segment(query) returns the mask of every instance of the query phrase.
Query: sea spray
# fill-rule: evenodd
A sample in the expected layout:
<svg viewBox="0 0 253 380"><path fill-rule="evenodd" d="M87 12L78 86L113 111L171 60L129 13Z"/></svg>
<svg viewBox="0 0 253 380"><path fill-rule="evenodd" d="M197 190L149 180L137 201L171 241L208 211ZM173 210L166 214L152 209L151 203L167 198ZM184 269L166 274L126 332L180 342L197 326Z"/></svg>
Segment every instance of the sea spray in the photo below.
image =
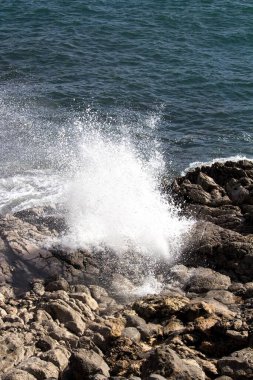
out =
<svg viewBox="0 0 253 380"><path fill-rule="evenodd" d="M164 161L156 149L148 157L137 149L129 138L114 139L100 132L92 130L85 134L78 148L78 154L77 167L68 188L66 205L68 210L67 217L69 232L63 239L63 243L81 248L102 250L111 249L119 255L133 251L146 256L171 260L179 254L183 241L183 237L191 225L191 221L179 216L179 211L168 196L162 195L159 188L161 177L164 171Z"/></svg>

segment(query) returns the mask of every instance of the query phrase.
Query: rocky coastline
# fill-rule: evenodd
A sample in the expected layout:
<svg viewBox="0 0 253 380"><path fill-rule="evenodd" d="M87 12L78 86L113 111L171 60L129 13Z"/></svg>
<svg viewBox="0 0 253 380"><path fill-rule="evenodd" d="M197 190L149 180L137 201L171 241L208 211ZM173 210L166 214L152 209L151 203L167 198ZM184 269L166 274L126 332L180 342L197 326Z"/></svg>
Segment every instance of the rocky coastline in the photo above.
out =
<svg viewBox="0 0 253 380"><path fill-rule="evenodd" d="M198 379L236 380L253 379L253 162L244 160L236 162L217 163L192 170L182 177L175 179L172 184L163 184L164 191L172 196L181 205L183 214L194 216L196 221L186 242L181 256L172 264L162 263L157 269L166 284L160 294L141 297L131 296L132 284L110 252L101 259L99 253L65 249L47 244L49 240L56 239L66 227L62 218L47 208L37 208L3 216L0 221L0 380L101 380L105 379L160 380L164 379L177 380ZM128 289L126 297L124 289Z"/></svg>

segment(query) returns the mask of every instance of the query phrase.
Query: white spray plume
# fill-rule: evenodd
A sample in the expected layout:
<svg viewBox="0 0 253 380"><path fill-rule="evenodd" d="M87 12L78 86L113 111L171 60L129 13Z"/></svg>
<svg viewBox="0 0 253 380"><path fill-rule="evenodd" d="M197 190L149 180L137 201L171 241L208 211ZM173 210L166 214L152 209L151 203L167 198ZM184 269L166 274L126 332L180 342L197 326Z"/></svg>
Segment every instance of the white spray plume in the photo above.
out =
<svg viewBox="0 0 253 380"><path fill-rule="evenodd" d="M178 253L182 244L182 236L190 226L191 222L179 217L177 208L162 195L158 188L159 179L164 167L164 163L160 155L156 152L147 160L135 149L127 139L116 141L105 137L96 131L84 137L80 145L78 167L68 189L67 199L69 234L63 238L65 244L86 248L110 248L120 254L132 250L152 256L159 257L171 258Z"/></svg>

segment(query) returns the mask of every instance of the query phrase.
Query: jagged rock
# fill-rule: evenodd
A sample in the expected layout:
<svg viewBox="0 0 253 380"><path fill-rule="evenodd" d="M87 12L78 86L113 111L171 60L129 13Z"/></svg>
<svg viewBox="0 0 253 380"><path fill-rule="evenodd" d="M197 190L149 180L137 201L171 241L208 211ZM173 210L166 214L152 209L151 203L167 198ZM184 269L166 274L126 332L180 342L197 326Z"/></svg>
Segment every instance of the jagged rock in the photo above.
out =
<svg viewBox="0 0 253 380"><path fill-rule="evenodd" d="M187 291L198 293L202 293L211 290L216 290L227 289L231 285L231 281L229 277L221 274L212 270L208 268L203 268L200 267L189 270L188 274L189 278L185 285Z"/></svg>
<svg viewBox="0 0 253 380"><path fill-rule="evenodd" d="M192 379L201 380L205 380L205 375L201 368L195 361L191 360L184 360L179 357L176 352L171 349L167 346L164 345L159 347L152 351L147 359L144 363L142 367L142 377L146 378L153 373L159 374L169 379L174 380L185 380Z"/></svg>
<svg viewBox="0 0 253 380"><path fill-rule="evenodd" d="M209 298L209 297L214 299L224 304L229 305L233 304L238 301L239 303L240 299L240 298L235 296L233 293L226 290L212 290L207 292L206 297Z"/></svg>
<svg viewBox="0 0 253 380"><path fill-rule="evenodd" d="M68 350L66 348L62 347L57 347L41 354L40 357L43 360L52 363L62 371L63 370L67 367L70 354Z"/></svg>
<svg viewBox="0 0 253 380"><path fill-rule="evenodd" d="M70 374L73 380L83 380L84 378L91 379L97 374L101 374L105 376L109 377L109 368L104 359L92 350L89 351L84 349L80 349L73 352L70 358L69 363Z"/></svg>
<svg viewBox="0 0 253 380"><path fill-rule="evenodd" d="M129 327L136 327L140 333L143 340L151 339L154 336L158 336L162 334L162 326L158 324L148 323L142 318L137 315L131 311L129 312L125 312L124 316L125 315L127 323L126 326Z"/></svg>
<svg viewBox="0 0 253 380"><path fill-rule="evenodd" d="M51 314L55 320L56 319L57 319L62 323L71 331L77 334L81 334L85 331L86 326L85 322L82 319L79 313L77 312L68 305L61 304L58 302L52 302L50 303L45 305L45 310Z"/></svg>
<svg viewBox="0 0 253 380"><path fill-rule="evenodd" d="M222 375L226 375L231 377L233 379L238 380L253 379L253 349L249 347L232 353L230 356L221 358L218 362L218 367L219 371Z"/></svg>
<svg viewBox="0 0 253 380"><path fill-rule="evenodd" d="M91 285L90 288L91 294L96 300L98 302L104 297L108 297L108 292L102 287L95 285Z"/></svg>
<svg viewBox="0 0 253 380"><path fill-rule="evenodd" d="M134 310L142 317L146 320L154 319L157 317L161 318L170 316L182 309L186 305L189 303L189 299L185 297L181 296L169 296L157 296L147 297L143 299L136 301L133 305Z"/></svg>
<svg viewBox="0 0 253 380"><path fill-rule="evenodd" d="M69 285L67 281L63 278L59 278L59 279L52 281L47 282L46 286L45 287L46 291L50 291L50 292L54 291L61 290L67 291L69 289Z"/></svg>
<svg viewBox="0 0 253 380"><path fill-rule="evenodd" d="M49 377L53 377L58 378L59 372L59 370L53 363L44 361L37 357L30 357L30 358L20 364L18 368L29 373L34 376L38 380L45 380Z"/></svg>
<svg viewBox="0 0 253 380"><path fill-rule="evenodd" d="M36 342L35 346L41 350L41 351L45 352L50 350L54 347L56 342L51 337L47 336L43 336Z"/></svg>
<svg viewBox="0 0 253 380"><path fill-rule="evenodd" d="M10 372L6 374L1 377L2 380L36 380L36 377L35 377L31 374L25 371L19 369L15 369Z"/></svg>
<svg viewBox="0 0 253 380"><path fill-rule="evenodd" d="M199 222L194 227L192 235L190 249L188 253L185 253L185 258L188 263L195 266L204 264L218 268L222 271L230 274L230 277L239 278L245 282L252 279L253 273L253 244L249 238L230 230L222 228L211 223L205 222Z"/></svg>
<svg viewBox="0 0 253 380"><path fill-rule="evenodd" d="M94 311L98 309L98 305L95 299L90 296L89 294L79 292L77 293L71 293L69 294L71 298L77 299L81 301L82 303L87 304L87 305L90 309Z"/></svg>

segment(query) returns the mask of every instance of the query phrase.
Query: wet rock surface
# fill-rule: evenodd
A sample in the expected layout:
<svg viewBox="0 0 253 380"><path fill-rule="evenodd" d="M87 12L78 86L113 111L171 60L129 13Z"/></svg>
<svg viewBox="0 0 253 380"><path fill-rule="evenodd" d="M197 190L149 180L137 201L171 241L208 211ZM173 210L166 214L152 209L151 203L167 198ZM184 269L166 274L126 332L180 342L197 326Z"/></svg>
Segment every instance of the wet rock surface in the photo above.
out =
<svg viewBox="0 0 253 380"><path fill-rule="evenodd" d="M164 282L164 287L160 294L137 297L134 293L136 284L132 282L133 265L124 273L117 260L109 261L110 253L103 255L86 251L65 249L56 242L66 227L62 218L53 210L40 208L24 211L0 218L0 379L5 380L41 380L58 379L62 380L107 379L168 379L172 380L193 379L241 380L253 378L253 163L246 161L231 162L198 168L175 180L166 191L172 191L176 201L184 202L184 213L194 215L197 221L193 228L190 239L185 244L183 255L172 265L163 262L157 270ZM141 270L145 273L146 268L144 264Z"/></svg>

